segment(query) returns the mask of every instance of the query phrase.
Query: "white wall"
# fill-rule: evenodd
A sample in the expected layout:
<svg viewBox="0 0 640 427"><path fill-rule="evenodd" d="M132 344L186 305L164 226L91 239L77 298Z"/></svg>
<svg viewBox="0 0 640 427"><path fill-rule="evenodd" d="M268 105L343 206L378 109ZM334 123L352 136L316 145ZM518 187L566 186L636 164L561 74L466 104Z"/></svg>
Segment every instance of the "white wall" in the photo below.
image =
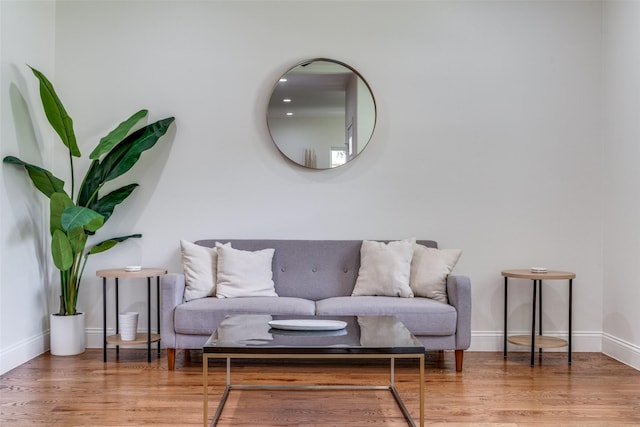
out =
<svg viewBox="0 0 640 427"><path fill-rule="evenodd" d="M118 233L141 232L144 240L91 259L80 305L89 312L88 327L100 329L101 296L91 273L95 269L129 264L138 255L142 263L179 271L178 240L208 237L351 238L435 238L444 246L465 249L457 271L473 277L473 330L494 344L500 342L502 323L502 269L538 265L576 271L575 322L577 348L600 349L588 339L602 328L602 173L599 119L600 69L600 3L558 2L155 2L151 8L148 2L58 2L56 60L57 84L76 123L78 136L86 153L114 124L139 107L150 107L152 118L176 115L176 137L143 159L134 176L141 185L136 195L117 211L104 231ZM265 123L265 111L273 83L292 65L313 57L329 57L348 63L366 76L378 103L378 124L371 144L356 162L340 169L315 173L285 162L271 143ZM566 285L549 286L544 323L550 331L566 331ZM528 329L529 286L520 295L514 290L512 325ZM351 17L362 15L368 16L353 27ZM142 285L133 298L144 298Z"/></svg>
<svg viewBox="0 0 640 427"><path fill-rule="evenodd" d="M48 236L48 230L44 222L43 211L46 207L45 200L32 186L26 174L16 167L3 164L0 171L0 275L0 374L5 372L48 349L48 305L49 287L48 253L45 243ZM50 75L54 73L55 3L44 1L19 2L2 0L0 4L0 48L1 54L0 77L0 156L15 155L43 166L51 157L51 136L42 130L46 120L40 106L37 81L25 63L30 63Z"/></svg>
<svg viewBox="0 0 640 427"><path fill-rule="evenodd" d="M502 269L538 266L575 271L574 320L576 350L600 351L603 316L603 180L601 133L601 2L153 2L57 2L55 84L75 122L80 145L85 154L118 122L141 107L149 107L151 120L175 114L177 126L159 146L144 156L128 180L142 184L136 194L116 210L100 237L141 232L144 238L90 259L80 299L93 345L101 346L101 292L95 269L140 263L180 271L178 239L219 238L433 238L443 246L465 250L456 272L470 275L473 289L472 349L500 349L502 340ZM366 76L377 100L378 116L375 133L366 151L349 165L331 171L309 171L284 160L270 141L264 114L274 81L292 65L314 57L330 57L349 64ZM567 286L557 283L545 287L545 328L554 334L566 332ZM525 331L529 326L530 284L512 288L510 325ZM121 310L143 309L144 286L123 287ZM57 150L56 160L61 172L67 159ZM351 16L367 16L353 28Z"/></svg>
<svg viewBox="0 0 640 427"><path fill-rule="evenodd" d="M640 279L637 273L637 265L640 255L640 144L640 2L605 2L603 11L605 107L604 146L604 156L606 168L605 207L604 278L603 288L604 316L603 330L604 334L603 351L640 369L640 311L637 306L640 301Z"/></svg>

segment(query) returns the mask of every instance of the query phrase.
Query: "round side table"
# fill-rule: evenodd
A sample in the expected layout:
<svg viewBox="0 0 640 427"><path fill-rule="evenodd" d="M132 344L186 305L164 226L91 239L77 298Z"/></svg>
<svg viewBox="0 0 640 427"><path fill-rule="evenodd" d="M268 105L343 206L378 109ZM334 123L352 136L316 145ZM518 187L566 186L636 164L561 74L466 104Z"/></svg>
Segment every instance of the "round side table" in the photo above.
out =
<svg viewBox="0 0 640 427"><path fill-rule="evenodd" d="M545 272L533 272L528 269L513 269L500 272L504 278L504 342L503 347L504 357L507 358L507 342L518 345L531 347L531 366L533 367L535 363L534 358L535 350L537 347L542 355L542 348L554 348L563 347L568 345L568 363L571 364L572 358L572 284L576 274L572 272L550 270ZM544 336L542 333L542 280L569 280L568 335L567 340L554 337ZM532 318L531 336L521 335L507 336L508 296L508 278L525 279L533 280ZM537 337L535 332L536 320L536 304L538 302L539 334Z"/></svg>
<svg viewBox="0 0 640 427"><path fill-rule="evenodd" d="M103 361L107 362L107 344L111 344L116 346L116 351L118 354L120 345L132 345L147 344L147 358L149 363L151 360L151 343L158 342L158 358L160 355L160 276L167 274L167 270L158 268L144 268L137 271L128 271L124 269L111 269L99 270L95 273L98 277L102 277L103 293ZM140 333L136 334L136 339L132 341L123 341L119 334L119 322L118 318L119 308L119 278L147 278L147 334ZM115 303L116 325L116 334L107 336L107 314L106 291L108 278L115 278ZM151 333L151 278L156 277L157 288L156 291L157 333Z"/></svg>

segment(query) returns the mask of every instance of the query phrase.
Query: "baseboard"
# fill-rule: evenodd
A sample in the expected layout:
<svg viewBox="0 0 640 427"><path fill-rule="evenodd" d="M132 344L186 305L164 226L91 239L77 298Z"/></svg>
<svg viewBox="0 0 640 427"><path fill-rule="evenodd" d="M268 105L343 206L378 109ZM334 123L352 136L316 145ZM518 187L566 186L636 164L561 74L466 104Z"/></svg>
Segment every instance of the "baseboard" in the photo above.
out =
<svg viewBox="0 0 640 427"><path fill-rule="evenodd" d="M623 340L603 332L602 343L602 353L634 368L640 371L640 346L632 344Z"/></svg>
<svg viewBox="0 0 640 427"><path fill-rule="evenodd" d="M472 332L471 346L468 351L485 351L490 352L503 350L503 331L482 331L480 332ZM573 332L573 351L580 352L602 352L602 332ZM103 348L103 329L93 328L95 329L87 329L87 336L86 344L87 348ZM545 335L561 338L566 338L567 332L550 332ZM521 347L509 344L508 350L525 349L525 347ZM513 331L509 335L522 334L528 334L531 332L523 331ZM561 348L557 349L549 349L546 351L562 351L566 352L568 348ZM115 333L115 330L110 329L106 330L108 335ZM146 348L143 345L138 348Z"/></svg>
<svg viewBox="0 0 640 427"><path fill-rule="evenodd" d="M471 345L468 351L486 351L490 352L499 351L503 351L504 335L503 331L477 331L472 333ZM579 352L602 352L602 332L586 332L574 332L572 335L572 351ZM567 331L561 332L545 332L544 335L554 337L566 339L567 335ZM528 347L513 345L509 343L507 351L525 351ZM528 335L532 332L528 331L510 331L508 335ZM569 348L564 347L555 349L548 349L545 351L550 351L566 352Z"/></svg>
<svg viewBox="0 0 640 427"><path fill-rule="evenodd" d="M92 328L94 329L86 329L86 333L85 337L86 339L85 343L87 348L103 348L103 329ZM116 332L115 331L108 329L107 332L108 336Z"/></svg>
<svg viewBox="0 0 640 427"><path fill-rule="evenodd" d="M0 350L0 375L5 373L23 364L49 350L49 331L47 330L38 335L32 337L21 341L4 349Z"/></svg>
<svg viewBox="0 0 640 427"><path fill-rule="evenodd" d="M36 336L21 341L4 349L0 349L0 375L9 371L48 351L50 343L49 331L48 330ZM103 348L103 330L100 328L87 328L85 331L85 342L87 348ZM147 348L143 345L138 346L130 346L130 348ZM107 334L115 334L115 330L108 329Z"/></svg>
<svg viewBox="0 0 640 427"><path fill-rule="evenodd" d="M580 352L601 352L640 371L640 346L632 344L611 335L600 332L573 332L573 351ZM46 331L38 335L22 341L0 351L0 375L1 375L49 350L49 332ZM503 350L503 331L477 331L472 333L471 345L468 351L481 351L494 352ZM103 332L101 328L86 329L86 348L103 348ZM562 338L566 338L566 332L551 332L546 335ZM509 344L508 351L523 350L526 348ZM509 334L527 334L527 331L514 331ZM567 351L567 347L558 349L550 349L547 351ZM114 330L107 330L108 334L113 334ZM134 348L145 348L144 344Z"/></svg>
<svg viewBox="0 0 640 427"><path fill-rule="evenodd" d="M579 352L601 352L640 371L640 346L634 345L610 335L597 331L573 332L572 351ZM469 351L503 352L503 331L474 331L472 335L471 344ZM87 329L87 348L103 348L103 332L101 328ZM545 335L566 339L567 331L545 333ZM508 343L508 351L525 351L527 347L516 346ZM547 349L548 352L554 351L565 352L569 349L565 348ZM529 334L531 331L513 331L509 334ZM115 330L107 330L108 334L114 334ZM143 345L136 348L146 348ZM48 344L48 333L46 343Z"/></svg>

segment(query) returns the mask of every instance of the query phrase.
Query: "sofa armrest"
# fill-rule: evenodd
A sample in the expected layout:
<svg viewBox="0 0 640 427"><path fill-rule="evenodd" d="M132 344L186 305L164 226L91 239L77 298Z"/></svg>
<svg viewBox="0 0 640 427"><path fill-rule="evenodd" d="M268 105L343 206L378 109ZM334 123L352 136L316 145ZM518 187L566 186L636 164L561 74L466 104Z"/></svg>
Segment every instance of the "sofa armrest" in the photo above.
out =
<svg viewBox="0 0 640 427"><path fill-rule="evenodd" d="M160 307L161 316L160 320L161 324L161 344L162 348L176 348L176 340L174 320L174 311L177 306L183 303L183 298L185 287L185 278L183 274L174 273L170 273L161 277L161 309Z"/></svg>
<svg viewBox="0 0 640 427"><path fill-rule="evenodd" d="M471 285L469 277L460 275L449 275L447 281L447 291L449 304L455 307L457 311L456 340L456 349L461 350L465 350L469 348L471 339Z"/></svg>

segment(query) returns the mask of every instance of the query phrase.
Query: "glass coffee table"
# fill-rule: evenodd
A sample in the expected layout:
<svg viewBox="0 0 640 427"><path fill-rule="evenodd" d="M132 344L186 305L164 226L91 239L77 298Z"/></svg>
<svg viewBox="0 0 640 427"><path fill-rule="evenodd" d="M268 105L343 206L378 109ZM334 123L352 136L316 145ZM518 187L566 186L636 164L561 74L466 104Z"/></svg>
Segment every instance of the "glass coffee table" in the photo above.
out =
<svg viewBox="0 0 640 427"><path fill-rule="evenodd" d="M416 425L395 387L394 368L395 359L415 358L419 361L420 426L424 426L424 347L399 320L392 316L356 316L338 317L308 316L233 315L225 318L203 347L203 410L204 426L208 426L208 388L209 360L217 358L226 359L226 386L210 425L215 427L220 417L229 394L233 390L261 389L274 390L304 390L315 389L326 390L347 389L390 390L409 425ZM325 385L231 384L231 363L232 359L373 359L390 359L389 385Z"/></svg>

